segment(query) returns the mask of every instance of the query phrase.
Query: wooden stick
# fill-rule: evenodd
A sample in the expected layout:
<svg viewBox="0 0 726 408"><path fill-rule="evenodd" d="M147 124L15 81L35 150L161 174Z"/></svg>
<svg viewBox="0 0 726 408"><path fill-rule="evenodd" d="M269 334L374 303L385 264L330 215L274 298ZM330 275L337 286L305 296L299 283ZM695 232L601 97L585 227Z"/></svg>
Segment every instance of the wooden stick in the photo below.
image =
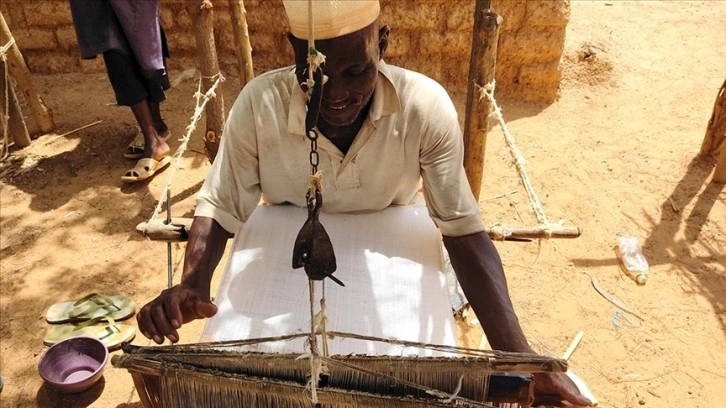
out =
<svg viewBox="0 0 726 408"><path fill-rule="evenodd" d="M190 2L187 9L192 19L201 71L203 94L212 87L220 73L213 29L213 4L208 0ZM209 161L213 162L219 148L224 120L224 102L221 92L207 102L205 113L207 126L203 140Z"/></svg>
<svg viewBox="0 0 726 408"><path fill-rule="evenodd" d="M230 7L232 11L231 16L233 28L233 32L237 50L238 67L240 84L240 89L254 77L252 55L252 49L249 36L248 25L246 17L247 13L244 4L244 0L230 0Z"/></svg>
<svg viewBox="0 0 726 408"><path fill-rule="evenodd" d="M723 143L724 146L722 146L720 155L714 171L714 174L712 180L713 183L726 183L726 143Z"/></svg>
<svg viewBox="0 0 726 408"><path fill-rule="evenodd" d="M726 379L726 376L722 374L717 373L713 371L708 370L703 368L700 369L703 371L719 377Z"/></svg>
<svg viewBox="0 0 726 408"><path fill-rule="evenodd" d="M518 190L516 189L506 193L502 193L485 199L481 201L488 201L504 197L508 195L514 194L518 192Z"/></svg>
<svg viewBox="0 0 726 408"><path fill-rule="evenodd" d="M64 137L76 132L83 130L90 127L94 126L103 122L103 119L102 119L91 123L74 129L70 131L64 133L60 135L57 136L59 137Z"/></svg>
<svg viewBox="0 0 726 408"><path fill-rule="evenodd" d="M154 220L150 223L144 222L137 225L136 229L147 237L152 240L171 241L185 241L186 238L178 228L183 227L188 231L193 220L190 218L180 218L174 217L171 224L167 225L161 220ZM549 233L542 227L505 228L510 234L506 236L518 239L528 239L547 238ZM576 238L580 236L581 232L578 227L569 228L561 227L550 229L549 237L556 238ZM493 239L497 239L500 235L491 228L484 229Z"/></svg>
<svg viewBox="0 0 726 408"><path fill-rule="evenodd" d="M161 408L161 401L157 398L161 393L161 382L159 376L149 375L145 375L128 371L130 372L136 389L143 407L152 408ZM113 356L114 360L118 355Z"/></svg>
<svg viewBox="0 0 726 408"><path fill-rule="evenodd" d="M703 142L701 147L700 154L704 155L708 154L718 158L713 177L711 182L718 183L726 183L726 79L718 92L715 102L712 115L709 121Z"/></svg>
<svg viewBox="0 0 726 408"><path fill-rule="evenodd" d="M185 242L188 238L188 232L191 226L193 220L190 218L179 218L173 217L169 223L164 220L156 219L146 222L139 223L136 227L136 230L151 240L169 242Z"/></svg>
<svg viewBox="0 0 726 408"><path fill-rule="evenodd" d="M598 280L590 275L592 285L599 294L611 303L625 312L629 313L636 317L642 321L645 321L640 315L635 313L618 298L605 290L601 287Z"/></svg>
<svg viewBox="0 0 726 408"><path fill-rule="evenodd" d="M104 121L101 119L86 125L76 128L72 130L56 136L47 139L43 142L43 146L51 143L58 139L62 138L74 133L85 129L96 125Z"/></svg>
<svg viewBox="0 0 726 408"><path fill-rule="evenodd" d="M700 154L704 155L709 154L714 156L720 147L725 143L726 135L726 79L718 92L714 105L712 115L709 120L703 142L701 147Z"/></svg>
<svg viewBox="0 0 726 408"><path fill-rule="evenodd" d="M479 200L484 164L488 118L492 107L488 99L479 97L479 88L493 82L496 62L498 31L502 18L489 9L490 0L476 0L469 74L465 124L463 137L465 150L464 159L464 165L468 181L475 198Z"/></svg>
<svg viewBox="0 0 726 408"><path fill-rule="evenodd" d="M584 336L584 332L582 331L578 331L578 332L570 345L561 358L564 360L569 360L574 351L583 337Z"/></svg>
<svg viewBox="0 0 726 408"><path fill-rule="evenodd" d="M680 210L676 205L671 197L668 197L668 200L674 212L679 213L680 211Z"/></svg>
<svg viewBox="0 0 726 408"><path fill-rule="evenodd" d="M7 52L7 59L10 75L16 80L18 88L22 91L26 101L30 107L40 130L43 132L51 132L55 127L51 111L46 105L31 79L30 72L20 51L17 45L13 45ZM13 39L12 35L2 13L0 11L0 46L7 44Z"/></svg>
<svg viewBox="0 0 726 408"><path fill-rule="evenodd" d="M549 231L541 226L536 227L508 228L507 227L487 228L484 230L490 235L491 239L500 240L537 239L544 238L578 238L581 234L581 230L577 227L570 228L562 227L552 227Z"/></svg>
<svg viewBox="0 0 726 408"><path fill-rule="evenodd" d="M187 237L186 234L191 226L192 218L178 218L174 217L169 225L165 224L163 220L154 220L148 223L144 222L137 225L136 229L141 233L151 240L168 241L186 241ZM578 227L571 228L559 227L553 228L549 232L542 227L505 228L508 233L504 239L516 239L561 238L576 238L580 236L581 232ZM502 239L500 234L496 229L488 228L484 230L489 234L492 239Z"/></svg>
<svg viewBox="0 0 726 408"><path fill-rule="evenodd" d="M7 130L18 147L25 147L30 145L31 141L25 121L13 87L6 74L5 63L0 61L0 116L3 116L2 123L7 126ZM6 101L6 91L7 93L7 110L8 114L7 123L5 123Z"/></svg>

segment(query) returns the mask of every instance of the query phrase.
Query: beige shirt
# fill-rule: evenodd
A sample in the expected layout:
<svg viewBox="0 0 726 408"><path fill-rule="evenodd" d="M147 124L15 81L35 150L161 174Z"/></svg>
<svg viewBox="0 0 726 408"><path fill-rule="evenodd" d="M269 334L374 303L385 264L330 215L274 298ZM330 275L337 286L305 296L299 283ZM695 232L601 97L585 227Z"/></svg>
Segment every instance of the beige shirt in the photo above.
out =
<svg viewBox="0 0 726 408"><path fill-rule="evenodd" d="M456 111L449 96L439 84L421 74L387 65L381 60L376 86L368 116L348 152L344 154L323 135L318 139L319 169L323 174L323 213L345 213L379 211L389 206L410 204L423 183L424 197L431 217L444 236L463 236L484 230L477 203L472 194L463 169L463 141ZM268 204L291 204L304 207L308 185L310 144L305 135L305 95L296 82L293 68L288 67L263 74L247 84L230 111L217 157L198 195L195 216L212 217L227 231L234 233L251 214L259 203L260 197Z"/></svg>

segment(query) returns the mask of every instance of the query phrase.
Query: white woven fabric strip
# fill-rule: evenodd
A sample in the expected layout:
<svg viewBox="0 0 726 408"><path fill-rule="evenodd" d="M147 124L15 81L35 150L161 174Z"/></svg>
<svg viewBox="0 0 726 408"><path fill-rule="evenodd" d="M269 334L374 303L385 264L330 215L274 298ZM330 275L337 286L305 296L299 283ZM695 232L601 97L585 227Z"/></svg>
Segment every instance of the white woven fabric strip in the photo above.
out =
<svg viewBox="0 0 726 408"><path fill-rule="evenodd" d="M338 269L334 275L347 285L342 288L328 279L325 290L328 320L327 330L437 344L457 345L446 283L443 273L440 247L441 237L425 208L392 207L380 212L356 215L337 215L321 214L320 219L330 237L336 252ZM307 210L291 206L260 206L236 235L232 253L215 298L220 312L208 320L202 334L201 342L280 336L293 333L310 332L310 316L307 276L302 269L292 270L291 263L294 240L307 215ZM409 355L434 355L431 351L402 348L393 344L334 338L329 341L330 354ZM260 344L246 349L267 352L306 352L303 338L294 341ZM322 293L319 282L316 294Z"/></svg>

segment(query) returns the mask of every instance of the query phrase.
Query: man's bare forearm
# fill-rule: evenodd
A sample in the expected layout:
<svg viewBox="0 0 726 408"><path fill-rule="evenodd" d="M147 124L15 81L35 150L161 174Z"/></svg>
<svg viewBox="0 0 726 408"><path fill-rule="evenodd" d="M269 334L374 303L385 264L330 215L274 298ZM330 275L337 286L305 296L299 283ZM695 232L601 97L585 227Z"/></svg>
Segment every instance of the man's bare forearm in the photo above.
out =
<svg viewBox="0 0 726 408"><path fill-rule="evenodd" d="M509 295L501 261L492 241L486 233L482 232L461 237L452 237L444 236L443 241L460 284L477 317L481 323L490 344L494 349L500 350L522 352L532 352L521 328Z"/></svg>
<svg viewBox="0 0 726 408"><path fill-rule="evenodd" d="M187 244L185 253L184 270L181 281L184 284L198 289L208 294L210 290L212 276L224 252L227 241L232 235L223 228L214 219L205 217L195 217L189 232L189 239Z"/></svg>

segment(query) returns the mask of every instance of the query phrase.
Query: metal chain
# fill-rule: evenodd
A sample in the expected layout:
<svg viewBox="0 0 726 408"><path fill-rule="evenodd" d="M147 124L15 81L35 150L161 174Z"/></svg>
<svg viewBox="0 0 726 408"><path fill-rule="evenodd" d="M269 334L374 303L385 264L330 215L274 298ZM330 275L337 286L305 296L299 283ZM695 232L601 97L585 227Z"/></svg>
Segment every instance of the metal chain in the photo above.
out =
<svg viewBox="0 0 726 408"><path fill-rule="evenodd" d="M310 141L310 148L309 159L311 167L311 174L314 175L318 172L319 159L319 155L317 151L317 142L318 136L317 132L313 129L308 132L307 136Z"/></svg>
<svg viewBox="0 0 726 408"><path fill-rule="evenodd" d="M313 79L312 87L310 90L310 96L307 105L307 111L305 123L306 136L310 141L310 149L309 160L311 167L311 173L313 176L318 172L319 156L317 149L317 142L319 135L316 128L320 110L321 98L322 100L323 76L322 69L318 67L311 75Z"/></svg>

